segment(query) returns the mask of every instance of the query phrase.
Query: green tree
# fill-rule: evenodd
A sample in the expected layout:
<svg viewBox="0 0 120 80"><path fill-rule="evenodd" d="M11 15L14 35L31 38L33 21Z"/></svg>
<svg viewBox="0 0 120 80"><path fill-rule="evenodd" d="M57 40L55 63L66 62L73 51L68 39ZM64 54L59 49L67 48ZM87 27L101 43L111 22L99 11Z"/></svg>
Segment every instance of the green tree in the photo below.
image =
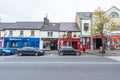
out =
<svg viewBox="0 0 120 80"><path fill-rule="evenodd" d="M92 24L92 30L91 28L92 32L92 35L100 35L102 38L102 45L103 49L102 50L102 55L104 52L105 47L104 44L104 34L105 36L108 32L116 30L116 25L115 24L117 23L113 22L113 20L110 16L106 15L104 11L100 10L95 10L95 12L93 12L93 17L92 21L93 19Z"/></svg>

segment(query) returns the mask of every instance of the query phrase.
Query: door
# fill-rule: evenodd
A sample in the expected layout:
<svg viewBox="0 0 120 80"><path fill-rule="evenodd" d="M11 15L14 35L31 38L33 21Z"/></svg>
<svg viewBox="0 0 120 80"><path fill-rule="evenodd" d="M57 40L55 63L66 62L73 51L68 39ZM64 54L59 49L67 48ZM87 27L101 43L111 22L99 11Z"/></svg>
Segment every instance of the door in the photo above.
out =
<svg viewBox="0 0 120 80"><path fill-rule="evenodd" d="M72 47L75 49L77 49L77 42L72 42Z"/></svg>

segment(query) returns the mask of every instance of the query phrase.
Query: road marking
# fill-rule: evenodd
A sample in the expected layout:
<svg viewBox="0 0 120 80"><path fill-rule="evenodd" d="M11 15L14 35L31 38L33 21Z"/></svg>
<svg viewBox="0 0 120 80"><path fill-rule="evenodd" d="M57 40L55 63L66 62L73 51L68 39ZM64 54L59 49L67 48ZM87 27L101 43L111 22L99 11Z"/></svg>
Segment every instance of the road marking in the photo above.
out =
<svg viewBox="0 0 120 80"><path fill-rule="evenodd" d="M120 64L120 62L0 62L0 64Z"/></svg>
<svg viewBox="0 0 120 80"><path fill-rule="evenodd" d="M109 56L111 57L106 57L117 61L120 61L120 56Z"/></svg>

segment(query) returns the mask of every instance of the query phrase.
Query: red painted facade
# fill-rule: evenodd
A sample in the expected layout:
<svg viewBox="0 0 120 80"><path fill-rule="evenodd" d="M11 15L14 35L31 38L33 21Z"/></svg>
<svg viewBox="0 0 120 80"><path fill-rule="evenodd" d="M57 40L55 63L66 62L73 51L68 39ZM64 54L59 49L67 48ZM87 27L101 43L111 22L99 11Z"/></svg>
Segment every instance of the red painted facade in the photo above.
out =
<svg viewBox="0 0 120 80"><path fill-rule="evenodd" d="M76 49L82 51L83 50L83 46L84 45L80 44L80 38L70 38L72 39L64 38L60 38L59 41L59 47L66 46L71 46ZM90 50L90 46L86 45L85 44L85 49L88 50ZM67 45L67 43L68 43L68 44Z"/></svg>

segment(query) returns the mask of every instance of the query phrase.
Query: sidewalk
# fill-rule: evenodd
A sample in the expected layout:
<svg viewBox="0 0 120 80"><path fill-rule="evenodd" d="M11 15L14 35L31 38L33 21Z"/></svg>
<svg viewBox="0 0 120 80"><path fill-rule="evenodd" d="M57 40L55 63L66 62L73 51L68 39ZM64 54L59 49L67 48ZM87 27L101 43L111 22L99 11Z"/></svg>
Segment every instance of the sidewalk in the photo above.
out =
<svg viewBox="0 0 120 80"><path fill-rule="evenodd" d="M86 54L91 54L101 56L120 56L120 50L109 50L111 51L105 50L105 54L101 55L103 54L98 51L100 50L88 50L90 51L86 51Z"/></svg>

